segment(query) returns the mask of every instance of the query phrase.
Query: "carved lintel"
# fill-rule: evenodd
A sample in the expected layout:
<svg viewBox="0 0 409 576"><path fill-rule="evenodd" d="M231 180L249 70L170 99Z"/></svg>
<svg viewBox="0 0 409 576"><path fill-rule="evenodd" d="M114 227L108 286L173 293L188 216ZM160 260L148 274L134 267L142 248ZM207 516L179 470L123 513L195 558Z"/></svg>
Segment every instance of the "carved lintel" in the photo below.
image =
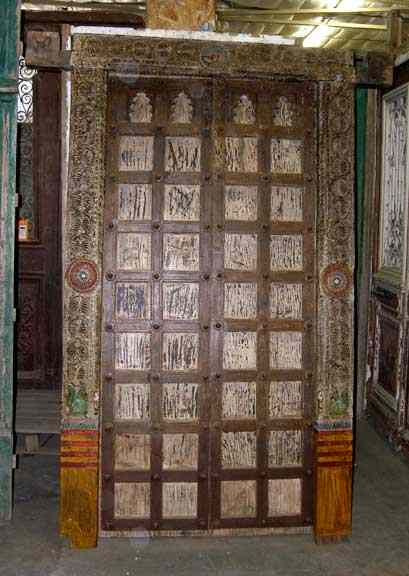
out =
<svg viewBox="0 0 409 576"><path fill-rule="evenodd" d="M352 430L327 430L323 431L315 431L315 446L314 471L315 477L314 488L314 535L317 543L325 543L336 542L349 536L351 532L352 496L352 463L353 459Z"/></svg>

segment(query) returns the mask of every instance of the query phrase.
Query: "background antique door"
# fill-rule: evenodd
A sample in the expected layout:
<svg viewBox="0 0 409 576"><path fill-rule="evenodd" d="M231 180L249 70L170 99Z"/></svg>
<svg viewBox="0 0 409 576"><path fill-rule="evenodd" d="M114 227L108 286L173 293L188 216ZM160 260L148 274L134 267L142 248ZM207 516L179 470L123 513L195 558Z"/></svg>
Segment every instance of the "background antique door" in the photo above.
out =
<svg viewBox="0 0 409 576"><path fill-rule="evenodd" d="M199 529L311 524L311 457L310 450L315 306L314 269L315 159L314 90L309 84L227 82L185 79L141 80L111 79L109 98L104 257L103 353L102 528L106 530L161 529Z"/></svg>

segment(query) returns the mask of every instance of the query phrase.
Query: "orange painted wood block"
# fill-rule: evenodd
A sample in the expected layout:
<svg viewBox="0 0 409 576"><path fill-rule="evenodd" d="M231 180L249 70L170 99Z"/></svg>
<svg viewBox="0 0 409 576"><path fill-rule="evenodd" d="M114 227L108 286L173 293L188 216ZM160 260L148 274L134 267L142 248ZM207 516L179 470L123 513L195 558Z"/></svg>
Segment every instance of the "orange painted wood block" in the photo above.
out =
<svg viewBox="0 0 409 576"><path fill-rule="evenodd" d="M147 0L147 27L157 29L192 30L200 30L209 26L213 29L215 21L215 0Z"/></svg>
<svg viewBox="0 0 409 576"><path fill-rule="evenodd" d="M317 542L329 542L339 540L351 534L352 488L353 438L351 430L342 430L338 431L315 431L315 464L314 517L314 534Z"/></svg>
<svg viewBox="0 0 409 576"><path fill-rule="evenodd" d="M61 469L60 480L61 488L60 511L60 532L71 540L72 548L89 548L97 546L98 530L98 435L97 431L71 430L63 432L61 440Z"/></svg>

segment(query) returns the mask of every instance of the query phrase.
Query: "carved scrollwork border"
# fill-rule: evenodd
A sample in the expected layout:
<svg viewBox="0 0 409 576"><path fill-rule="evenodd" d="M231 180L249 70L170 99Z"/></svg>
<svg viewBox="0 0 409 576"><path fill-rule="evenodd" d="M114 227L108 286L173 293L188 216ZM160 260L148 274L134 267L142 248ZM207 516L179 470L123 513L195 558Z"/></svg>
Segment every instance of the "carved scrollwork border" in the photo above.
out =
<svg viewBox="0 0 409 576"><path fill-rule="evenodd" d="M106 109L106 74L104 70L74 70L72 77L72 101L71 116L69 181L66 211L64 266L66 275L64 290L64 419L74 418L80 420L95 420L96 428L99 403L100 332L101 287L97 277L102 265L102 233L104 190L105 119ZM95 280L91 291L81 290L71 282L73 263L91 263L95 271Z"/></svg>
<svg viewBox="0 0 409 576"><path fill-rule="evenodd" d="M345 289L334 294L330 287L321 282L319 296L317 347L318 355L318 372L316 394L317 427L333 427L351 425L353 410L354 331L353 324L353 305L354 293L352 282L354 267L354 111L354 88L352 84L337 82L322 82L320 86L319 119L319 184L318 211L318 257L320 278L325 279L331 272L340 269L345 276Z"/></svg>
<svg viewBox="0 0 409 576"><path fill-rule="evenodd" d="M357 78L354 55L352 51L306 49L299 47L257 43L219 42L191 39L134 37L129 38L99 35L80 35L74 36L72 63L75 67L102 68L118 72L136 72L140 74L153 74L157 73L190 75L237 76L253 77L275 75L314 80L335 80L353 83Z"/></svg>

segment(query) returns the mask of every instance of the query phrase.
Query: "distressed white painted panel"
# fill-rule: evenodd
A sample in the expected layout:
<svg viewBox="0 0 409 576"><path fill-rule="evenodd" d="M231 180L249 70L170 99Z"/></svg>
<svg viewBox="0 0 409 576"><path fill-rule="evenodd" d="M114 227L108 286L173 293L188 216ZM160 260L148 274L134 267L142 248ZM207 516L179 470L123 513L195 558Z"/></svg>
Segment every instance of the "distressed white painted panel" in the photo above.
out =
<svg viewBox="0 0 409 576"><path fill-rule="evenodd" d="M144 172L153 170L153 144L154 140L153 136L123 136L120 138L119 149L119 171L142 171Z"/></svg>
<svg viewBox="0 0 409 576"><path fill-rule="evenodd" d="M221 449L222 468L227 469L241 469L256 468L257 453L257 439L255 430L250 432L222 432Z"/></svg>
<svg viewBox="0 0 409 576"><path fill-rule="evenodd" d="M303 197L304 189L300 187L276 186L272 186L271 191L271 221L301 222L303 219Z"/></svg>
<svg viewBox="0 0 409 576"><path fill-rule="evenodd" d="M298 332L270 332L270 365L271 369L302 369L302 333Z"/></svg>
<svg viewBox="0 0 409 576"><path fill-rule="evenodd" d="M243 93L238 100L233 110L233 119L234 123L244 125L251 125L255 124L256 118L256 114L255 107L250 97L244 94Z"/></svg>
<svg viewBox="0 0 409 576"><path fill-rule="evenodd" d="M150 390L148 384L140 383L136 383L134 384L117 384L115 387L115 418L123 420L150 420Z"/></svg>
<svg viewBox="0 0 409 576"><path fill-rule="evenodd" d="M301 479L297 478L292 479L274 479L268 481L268 513L269 517L284 516L292 516L301 514L302 506L302 484Z"/></svg>
<svg viewBox="0 0 409 576"><path fill-rule="evenodd" d="M225 318L236 319L255 319L257 316L257 284L253 283L226 283L224 291L224 314Z"/></svg>
<svg viewBox="0 0 409 576"><path fill-rule="evenodd" d="M171 420L194 421L199 419L199 385L194 383L180 383L168 383L163 385L162 398L162 412L164 420Z"/></svg>
<svg viewBox="0 0 409 576"><path fill-rule="evenodd" d="M225 140L225 167L228 172L233 172L254 173L258 171L258 139L249 137L240 138L234 137L227 137Z"/></svg>
<svg viewBox="0 0 409 576"><path fill-rule="evenodd" d="M166 320L197 320L199 316L199 283L163 282L163 318Z"/></svg>
<svg viewBox="0 0 409 576"><path fill-rule="evenodd" d="M151 339L150 334L144 333L127 333L117 333L115 337L115 366L117 369L132 370L148 370L151 366Z"/></svg>
<svg viewBox="0 0 409 576"><path fill-rule="evenodd" d="M199 443L197 434L187 434L163 434L163 441L162 451L163 457L163 470L196 470L198 466L198 451Z"/></svg>
<svg viewBox="0 0 409 576"><path fill-rule="evenodd" d="M302 160L303 144L301 140L281 139L271 139L271 172L281 174L302 174L303 167L302 166Z"/></svg>
<svg viewBox="0 0 409 576"><path fill-rule="evenodd" d="M170 118L172 123L179 124L188 124L192 122L193 114L193 106L191 98L184 92L180 92L173 100L171 107L171 111Z"/></svg>
<svg viewBox="0 0 409 576"><path fill-rule="evenodd" d="M284 127L292 127L295 121L295 113L294 104L288 97L284 96L279 96L273 108L273 122L275 126Z"/></svg>
<svg viewBox="0 0 409 576"><path fill-rule="evenodd" d="M257 387L256 382L223 382L222 401L222 416L226 419L252 419L256 418L256 391Z"/></svg>
<svg viewBox="0 0 409 576"><path fill-rule="evenodd" d="M270 383L268 404L269 402L269 412L270 418L297 418L302 417L303 411L303 398L302 381L278 381Z"/></svg>
<svg viewBox="0 0 409 576"><path fill-rule="evenodd" d="M268 446L268 459L269 467L296 467L302 465L303 453L303 434L301 430L275 430L270 432Z"/></svg>
<svg viewBox="0 0 409 576"><path fill-rule="evenodd" d="M129 107L129 118L132 123L149 123L152 121L153 111L151 101L149 97L145 92L139 92L131 99Z"/></svg>
<svg viewBox="0 0 409 576"><path fill-rule="evenodd" d="M384 134L383 157L383 172L381 210L382 228L381 245L382 266L402 269L403 263L405 223L405 205L407 201L407 157L408 135L408 123L407 112L408 102L407 89L404 93L399 92L393 97L385 97L384 102Z"/></svg>
<svg viewBox="0 0 409 576"><path fill-rule="evenodd" d="M165 270L186 271L198 271L200 267L199 234L163 234L163 266Z"/></svg>
<svg viewBox="0 0 409 576"><path fill-rule="evenodd" d="M115 311L117 319L130 320L140 319L142 320L149 319L151 315L151 292L149 283L127 282L119 282L116 284L115 297Z"/></svg>
<svg viewBox="0 0 409 576"><path fill-rule="evenodd" d="M150 514L150 483L116 483L115 485L115 505L114 514L116 518L149 518Z"/></svg>
<svg viewBox="0 0 409 576"><path fill-rule="evenodd" d="M152 211L152 186L149 184L119 184L118 207L118 216L119 220L133 221L146 220L150 220Z"/></svg>
<svg viewBox="0 0 409 576"><path fill-rule="evenodd" d="M225 233L224 258L224 264L226 269L246 271L251 271L256 269L257 265L257 234L237 234Z"/></svg>
<svg viewBox="0 0 409 576"><path fill-rule="evenodd" d="M226 370L255 370L257 366L257 336L256 332L226 332L224 335L223 358L223 368Z"/></svg>
<svg viewBox="0 0 409 576"><path fill-rule="evenodd" d="M270 246L270 255L271 271L301 271L303 268L303 239L302 235L271 235Z"/></svg>
<svg viewBox="0 0 409 576"><path fill-rule="evenodd" d="M197 517L197 483L191 482L164 482L162 488L162 514L164 518L193 518Z"/></svg>
<svg viewBox="0 0 409 576"><path fill-rule="evenodd" d="M169 371L183 371L196 370L198 367L199 345L199 338L198 334L192 333L165 333L163 336L162 351L163 365L163 369Z"/></svg>
<svg viewBox="0 0 409 576"><path fill-rule="evenodd" d="M180 172L184 173L189 172L200 172L201 168L201 142L200 138L192 137L186 137L174 136L165 138L165 172Z"/></svg>
<svg viewBox="0 0 409 576"><path fill-rule="evenodd" d="M303 288L302 284L271 283L270 292L270 308L271 318L278 319L302 319L303 305L302 296L303 298Z"/></svg>
<svg viewBox="0 0 409 576"><path fill-rule="evenodd" d="M200 217L200 185L173 184L164 186L164 198L163 219L169 221L199 221Z"/></svg>
<svg viewBox="0 0 409 576"><path fill-rule="evenodd" d="M255 480L249 480L245 481L221 481L221 518L252 518L256 516L256 487L257 485Z"/></svg>
<svg viewBox="0 0 409 576"><path fill-rule="evenodd" d="M151 437L147 434L128 434L123 433L115 435L115 468L119 470L148 470L150 467Z"/></svg>
<svg viewBox="0 0 409 576"><path fill-rule="evenodd" d="M235 221L257 221L258 202L257 191L257 186L251 186L231 185L225 187L225 219Z"/></svg>
<svg viewBox="0 0 409 576"><path fill-rule="evenodd" d="M151 268L151 235L143 233L119 233L117 236L117 256L118 268L123 270L142 271L149 271Z"/></svg>

